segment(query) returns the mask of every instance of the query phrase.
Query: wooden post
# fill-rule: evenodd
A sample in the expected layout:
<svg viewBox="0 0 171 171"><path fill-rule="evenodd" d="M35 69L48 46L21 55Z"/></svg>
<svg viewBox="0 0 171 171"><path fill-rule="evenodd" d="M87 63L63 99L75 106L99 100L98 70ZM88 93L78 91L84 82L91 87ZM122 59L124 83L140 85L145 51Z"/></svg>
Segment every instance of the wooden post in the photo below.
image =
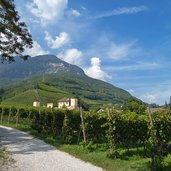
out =
<svg viewBox="0 0 171 171"><path fill-rule="evenodd" d="M85 128L83 114L81 106L80 108L80 114L82 127L83 137L84 142L86 145L86 139Z"/></svg>
<svg viewBox="0 0 171 171"><path fill-rule="evenodd" d="M16 128L18 126L19 114L19 109L17 109L17 113L16 120Z"/></svg>
<svg viewBox="0 0 171 171"><path fill-rule="evenodd" d="M153 127L153 122L151 113L151 109L149 105L148 108L148 113L150 121L151 126Z"/></svg>
<svg viewBox="0 0 171 171"><path fill-rule="evenodd" d="M31 114L31 110L29 110L28 121L30 121Z"/></svg>
<svg viewBox="0 0 171 171"><path fill-rule="evenodd" d="M171 114L171 96L170 96L169 109L169 114Z"/></svg>
<svg viewBox="0 0 171 171"><path fill-rule="evenodd" d="M110 113L110 111L108 107L107 108L107 112L109 120L112 120Z"/></svg>
<svg viewBox="0 0 171 171"><path fill-rule="evenodd" d="M11 107L9 110L8 120L8 124L9 124L11 115Z"/></svg>
<svg viewBox="0 0 171 171"><path fill-rule="evenodd" d="M1 123L2 125L3 119L4 109L2 109L1 116Z"/></svg>
<svg viewBox="0 0 171 171"><path fill-rule="evenodd" d="M32 112L33 111L29 110L29 115L28 124L30 125L32 123L32 119L33 119L31 116Z"/></svg>

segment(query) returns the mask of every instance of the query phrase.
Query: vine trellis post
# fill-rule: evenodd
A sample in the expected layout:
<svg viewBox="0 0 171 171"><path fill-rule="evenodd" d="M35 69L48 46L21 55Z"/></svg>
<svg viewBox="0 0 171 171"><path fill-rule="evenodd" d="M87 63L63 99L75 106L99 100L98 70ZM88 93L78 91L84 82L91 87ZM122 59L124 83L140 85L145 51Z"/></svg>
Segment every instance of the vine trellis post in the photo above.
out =
<svg viewBox="0 0 171 171"><path fill-rule="evenodd" d="M87 143L86 138L85 127L83 113L82 108L80 106L80 112L81 122L82 128L83 138L85 145Z"/></svg>
<svg viewBox="0 0 171 171"><path fill-rule="evenodd" d="M1 116L1 125L3 121L3 119L4 109L2 107Z"/></svg>
<svg viewBox="0 0 171 171"><path fill-rule="evenodd" d="M9 110L8 120L8 124L9 124L11 116L11 107Z"/></svg>
<svg viewBox="0 0 171 171"><path fill-rule="evenodd" d="M16 120L16 126L18 126L19 114L19 109L17 109Z"/></svg>

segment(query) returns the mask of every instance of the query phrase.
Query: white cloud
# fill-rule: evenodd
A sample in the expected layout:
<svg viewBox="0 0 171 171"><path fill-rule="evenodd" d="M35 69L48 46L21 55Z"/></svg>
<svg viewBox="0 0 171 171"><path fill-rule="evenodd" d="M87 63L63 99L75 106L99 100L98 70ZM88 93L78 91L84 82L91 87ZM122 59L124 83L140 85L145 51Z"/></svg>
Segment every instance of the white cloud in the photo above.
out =
<svg viewBox="0 0 171 171"><path fill-rule="evenodd" d="M144 101L151 103L156 103L161 105L165 103L165 101L168 101L170 96L171 96L171 81L169 80L166 81L161 83L155 84L154 83L148 87L145 87L145 85L140 89L139 89L139 93L141 93L138 97ZM137 92L138 94L138 91L136 91ZM142 92L141 91L142 89Z"/></svg>
<svg viewBox="0 0 171 171"><path fill-rule="evenodd" d="M40 55L48 54L50 52L48 51L43 50L43 48L35 41L33 41L33 47L31 49L27 48L25 49L24 54L26 55L30 55L32 57Z"/></svg>
<svg viewBox="0 0 171 171"><path fill-rule="evenodd" d="M66 9L68 2L68 0L33 0L33 2L29 4L27 4L27 7L30 12L37 17L41 19L42 24L46 24L47 22L54 21L54 18L56 22L57 21L61 19L63 15L65 9Z"/></svg>
<svg viewBox="0 0 171 171"><path fill-rule="evenodd" d="M61 59L69 63L76 65L80 65L81 63L81 58L83 54L82 53L82 52L77 49L76 49L72 48L74 49L69 49L62 53L59 53L57 56Z"/></svg>
<svg viewBox="0 0 171 171"><path fill-rule="evenodd" d="M156 99L155 95L150 94L146 94L141 97L141 99L144 99L142 100L148 103L156 103L157 99Z"/></svg>
<svg viewBox="0 0 171 171"><path fill-rule="evenodd" d="M112 39L105 35L101 35L103 36L99 36L95 43L92 43L90 48L86 51L87 56L91 56L95 54L97 56L101 56L107 58L109 58L115 60L124 60L129 58L138 56L142 56L143 53L144 55L144 50L137 46L138 45L137 40L134 40L120 43L116 41L110 40Z"/></svg>
<svg viewBox="0 0 171 171"><path fill-rule="evenodd" d="M115 59L116 60L121 59L132 56L133 55L137 54L140 50L133 47L135 45L135 41L132 42L123 44L120 44L112 43L108 50L107 54L109 58Z"/></svg>
<svg viewBox="0 0 171 171"><path fill-rule="evenodd" d="M97 57L92 57L91 60L91 66L88 68L84 69L85 73L89 76L93 78L102 80L111 79L111 76L110 76L101 69L101 60Z"/></svg>
<svg viewBox="0 0 171 171"><path fill-rule="evenodd" d="M131 71L146 70L153 70L158 68L161 67L161 64L154 62L148 63L150 62L138 62L135 64L130 65L114 66L115 67L111 66L113 67L108 66L108 69L116 71Z"/></svg>
<svg viewBox="0 0 171 171"><path fill-rule="evenodd" d="M132 94L132 93L136 92L132 89L131 89L127 90L127 91Z"/></svg>
<svg viewBox="0 0 171 171"><path fill-rule="evenodd" d="M81 15L79 11L75 9L71 9L70 14L71 15L77 17L79 17Z"/></svg>
<svg viewBox="0 0 171 171"><path fill-rule="evenodd" d="M137 6L139 7L133 6L135 7L124 7L115 9L111 11L107 11L101 14L95 15L97 16L92 17L92 19L96 19L106 17L121 15L122 15L126 14L125 15L137 13L148 10L149 9L145 6Z"/></svg>
<svg viewBox="0 0 171 171"><path fill-rule="evenodd" d="M81 16L81 14L78 10L74 9L71 9L66 12L66 16L70 19L73 18L71 19L76 18L77 18ZM71 21L73 21L72 19Z"/></svg>
<svg viewBox="0 0 171 171"><path fill-rule="evenodd" d="M51 47L53 49L57 49L69 43L70 42L70 38L69 34L65 32L61 32L58 37L57 35L54 40L53 38L52 38L50 34L46 31L45 32L45 39L49 47Z"/></svg>
<svg viewBox="0 0 171 171"><path fill-rule="evenodd" d="M85 11L86 10L87 10L85 6L81 6L81 9Z"/></svg>

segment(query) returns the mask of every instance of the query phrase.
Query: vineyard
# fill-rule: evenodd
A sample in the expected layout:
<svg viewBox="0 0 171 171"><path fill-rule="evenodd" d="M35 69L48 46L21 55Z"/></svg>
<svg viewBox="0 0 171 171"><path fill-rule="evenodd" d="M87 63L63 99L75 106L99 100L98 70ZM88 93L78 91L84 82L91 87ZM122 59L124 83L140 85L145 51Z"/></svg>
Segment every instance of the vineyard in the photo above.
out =
<svg viewBox="0 0 171 171"><path fill-rule="evenodd" d="M0 106L0 114L1 124L6 123L12 123L16 125L23 124L28 124L40 134L46 135L50 135L54 137L61 137L63 144L78 144L83 146L91 152L99 148L106 153L106 157L113 159L123 159L124 155L121 149L125 149L124 153L126 153L134 149L138 149L143 151L143 158L151 158L151 170L161 170L165 167L164 158L166 158L171 150L170 141L171 143L171 117L167 111L158 113L153 113L150 118L148 114L138 114L131 112L124 113L117 112L117 110L111 108L107 108L106 112L99 114L92 112L74 111L54 109L40 108L27 108Z"/></svg>

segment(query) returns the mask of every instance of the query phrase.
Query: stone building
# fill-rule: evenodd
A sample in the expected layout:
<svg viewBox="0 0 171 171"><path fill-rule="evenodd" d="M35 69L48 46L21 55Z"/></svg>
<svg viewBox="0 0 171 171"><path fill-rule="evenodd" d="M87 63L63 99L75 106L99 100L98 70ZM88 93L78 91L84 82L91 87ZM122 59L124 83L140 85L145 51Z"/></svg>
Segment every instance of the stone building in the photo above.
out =
<svg viewBox="0 0 171 171"><path fill-rule="evenodd" d="M33 107L40 107L40 102L38 101L34 101L33 103Z"/></svg>
<svg viewBox="0 0 171 171"><path fill-rule="evenodd" d="M78 99L74 98L64 98L58 101L58 108L66 108L70 110L78 109Z"/></svg>

